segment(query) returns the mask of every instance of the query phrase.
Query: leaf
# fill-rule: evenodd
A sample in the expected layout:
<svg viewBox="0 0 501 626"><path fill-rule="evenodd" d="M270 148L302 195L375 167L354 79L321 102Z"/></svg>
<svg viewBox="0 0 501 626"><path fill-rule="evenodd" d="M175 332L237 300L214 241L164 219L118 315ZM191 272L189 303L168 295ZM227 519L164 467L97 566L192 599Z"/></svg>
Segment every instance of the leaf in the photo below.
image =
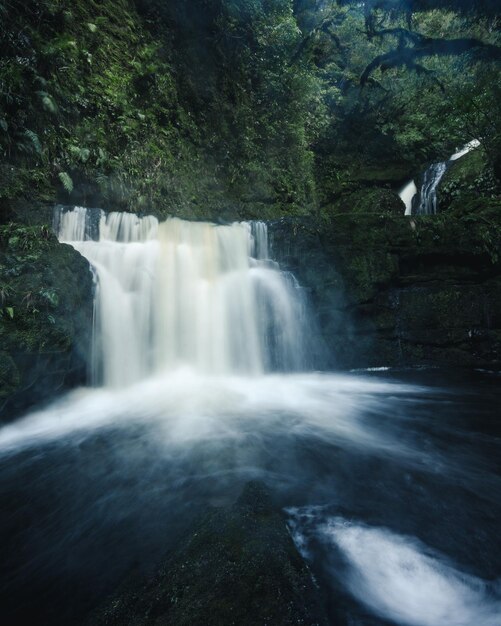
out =
<svg viewBox="0 0 501 626"><path fill-rule="evenodd" d="M96 32L98 28L96 24L92 23L87 23L87 27L88 29L91 33L95 33Z"/></svg>
<svg viewBox="0 0 501 626"><path fill-rule="evenodd" d="M38 154L42 154L42 148L41 143L37 134L28 129L23 132L24 137L29 140L31 146L33 151Z"/></svg>
<svg viewBox="0 0 501 626"><path fill-rule="evenodd" d="M43 98L42 102L44 109L53 114L57 113L58 108L55 102L52 98L51 96L47 96Z"/></svg>
<svg viewBox="0 0 501 626"><path fill-rule="evenodd" d="M0 118L0 128L6 132L7 132L8 128L8 124L6 120L2 118L1 120Z"/></svg>
<svg viewBox="0 0 501 626"><path fill-rule="evenodd" d="M87 148L82 148L73 145L69 147L69 149L70 153L77 159L81 161L82 163L86 163L88 160L90 156L90 150Z"/></svg>
<svg viewBox="0 0 501 626"><path fill-rule="evenodd" d="M73 180L71 178L67 172L61 172L58 176L64 188L67 192L69 194L71 194L74 188Z"/></svg>
<svg viewBox="0 0 501 626"><path fill-rule="evenodd" d="M57 306L59 303L59 298L57 292L53 289L42 289L39 291L39 295L46 300L53 306Z"/></svg>
<svg viewBox="0 0 501 626"><path fill-rule="evenodd" d="M10 319L14 319L14 308L12 307L6 307L5 309L10 318Z"/></svg>

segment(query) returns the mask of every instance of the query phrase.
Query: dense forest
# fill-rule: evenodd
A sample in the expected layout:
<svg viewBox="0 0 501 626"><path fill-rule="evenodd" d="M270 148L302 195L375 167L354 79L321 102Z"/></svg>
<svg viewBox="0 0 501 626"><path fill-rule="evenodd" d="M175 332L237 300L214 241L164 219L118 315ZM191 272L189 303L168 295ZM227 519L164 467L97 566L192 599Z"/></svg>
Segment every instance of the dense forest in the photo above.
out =
<svg viewBox="0 0 501 626"><path fill-rule="evenodd" d="M489 196L499 191L501 140L499 66L499 21L495 2L351 2L283 0L118 1L66 2L62 0L16 2L2 1L0 91L1 200L5 210L23 194L31 201L81 203L128 210L215 217L231 207L230 213L264 218L328 211L342 195L362 188L380 186L394 189L429 163L447 157L455 148L475 138L481 142L485 164L473 190Z"/></svg>

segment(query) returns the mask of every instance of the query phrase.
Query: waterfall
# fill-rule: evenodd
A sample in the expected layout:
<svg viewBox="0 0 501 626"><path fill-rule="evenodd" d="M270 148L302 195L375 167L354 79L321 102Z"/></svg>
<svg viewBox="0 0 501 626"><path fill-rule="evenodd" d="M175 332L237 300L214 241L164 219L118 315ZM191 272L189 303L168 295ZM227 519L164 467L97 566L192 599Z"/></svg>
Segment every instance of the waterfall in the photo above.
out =
<svg viewBox="0 0 501 626"><path fill-rule="evenodd" d="M429 215L436 214L438 210L438 206L437 189L445 173L452 163L465 155L472 150L480 145L479 140L473 140L452 155L447 161L431 164L424 173L422 183L419 192L419 202L416 204L416 195L418 191L414 180L409 181L398 193L405 205L405 215L417 214L418 215Z"/></svg>
<svg viewBox="0 0 501 626"><path fill-rule="evenodd" d="M405 205L405 215L412 215L412 210L413 202L414 198L417 193L417 188L414 180L412 180L404 186L399 192L399 196Z"/></svg>
<svg viewBox="0 0 501 626"><path fill-rule="evenodd" d="M415 214L422 215L427 215L436 214L438 205L437 196L437 189L440 182L447 169L447 162L440 162L431 165L424 173L420 193L419 203Z"/></svg>
<svg viewBox="0 0 501 626"><path fill-rule="evenodd" d="M93 380L111 387L123 387L146 377L186 366L205 374L235 374L258 375L270 371L297 371L304 366L302 342L305 319L301 290L291 274L283 271L269 258L267 226L264 222L242 223L220 226L171 218L162 223L152 216L141 217L126 213L111 213L79 207L69 210L60 207L56 210L54 226L61 242L70 244L89 260L96 277Z"/></svg>

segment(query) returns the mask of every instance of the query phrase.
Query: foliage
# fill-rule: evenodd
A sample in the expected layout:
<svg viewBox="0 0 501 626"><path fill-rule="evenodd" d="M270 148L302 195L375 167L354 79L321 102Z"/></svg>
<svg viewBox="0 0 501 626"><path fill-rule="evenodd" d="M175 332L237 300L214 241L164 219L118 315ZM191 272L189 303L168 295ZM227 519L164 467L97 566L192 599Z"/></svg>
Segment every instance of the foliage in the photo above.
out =
<svg viewBox="0 0 501 626"><path fill-rule="evenodd" d="M446 157L454 148L473 138L482 140L493 173L501 178L500 97L497 65L483 58L472 65L470 55L428 55L422 71L414 72L395 63L384 72L371 72L363 89L359 79L371 62L422 36L426 41L477 40L495 48L500 42L490 3L477 3L473 12L462 2L369 2L365 3L306 0L207 0L200 2L152 0L28 0L22 3L0 2L6 19L0 19L0 201L24 195L37 200L71 202L124 210L151 211L197 217L272 217L309 212L336 199L340 194L365 186L387 184L395 187L430 161Z"/></svg>
<svg viewBox="0 0 501 626"><path fill-rule="evenodd" d="M200 15L187 15L185 2L136 4L126 0L97 2L29 1L9 10L9 19L0 25L3 55L0 64L0 149L5 160L14 167L13 173L35 166L57 191L62 201L103 204L126 210L144 210L154 208L175 213L189 208L193 213L204 212L207 199L221 206L244 200L275 204L280 210L298 212L310 204L313 196L312 159L307 136L310 76L287 65L300 35L288 0L244 2L207 2ZM162 8L161 20L155 19L155 10ZM8 187L0 193L9 198Z"/></svg>

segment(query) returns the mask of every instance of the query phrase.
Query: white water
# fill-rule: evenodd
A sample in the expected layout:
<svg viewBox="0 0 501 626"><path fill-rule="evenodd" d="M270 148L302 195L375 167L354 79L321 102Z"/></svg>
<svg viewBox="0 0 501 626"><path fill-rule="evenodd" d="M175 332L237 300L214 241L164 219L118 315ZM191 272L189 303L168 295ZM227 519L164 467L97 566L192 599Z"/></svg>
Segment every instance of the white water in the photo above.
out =
<svg viewBox="0 0 501 626"><path fill-rule="evenodd" d="M412 215L412 208L413 200L418 190L414 181L415 180L410 180L399 192L399 196L405 205L405 215Z"/></svg>
<svg viewBox="0 0 501 626"><path fill-rule="evenodd" d="M452 162L457 160L481 145L478 140L473 140L452 155L447 161L432 164L424 173L421 188L419 191L419 203L413 212L413 207L418 190L414 180L409 181L399 192L399 196L405 205L405 215L417 214L422 215L436 214L438 209L437 189L445 173Z"/></svg>
<svg viewBox="0 0 501 626"><path fill-rule="evenodd" d="M265 223L236 223L226 226L170 219L160 224L151 216L140 218L132 214L94 211L79 207L71 211L59 210L55 222L60 241L69 243L88 259L97 274L93 377L110 387L124 387L152 375L186 366L205 374L236 374L258 375L271 370L298 370L303 364L302 340L305 323L300 289L291 275L280 271L277 265L269 260L267 230Z"/></svg>
<svg viewBox="0 0 501 626"><path fill-rule="evenodd" d="M448 160L453 161L457 160L468 153L472 150L480 146L480 141L476 140L473 140L467 144L461 149L452 155Z"/></svg>
<svg viewBox="0 0 501 626"><path fill-rule="evenodd" d="M264 376L224 376L201 374L190 368L181 368L166 375L162 373L124 389L81 389L68 394L57 403L0 429L0 454L57 440L80 433L83 437L102 428L117 427L126 428L135 423L150 429L158 443L162 442L167 449L188 443L233 440L244 440L252 432L256 438L267 432L275 432L278 440L289 437L312 436L323 441L336 441L345 445L382 451L386 454L410 457L408 461L422 463L424 457L392 437L368 427L360 417L366 411L386 413L388 409L388 397L396 398L410 392L421 392L418 387L355 376L310 373L269 374Z"/></svg>
<svg viewBox="0 0 501 626"><path fill-rule="evenodd" d="M421 215L432 215L437 213L438 203L437 192L438 186L447 169L447 162L439 162L431 165L425 172L423 176L423 180L420 192L419 204L416 210L416 214Z"/></svg>
<svg viewBox="0 0 501 626"><path fill-rule="evenodd" d="M488 582L460 571L443 556L433 551L415 538L396 534L387 529L358 524L339 517L331 517L317 523L322 517L322 507L308 507L304 509L290 509L292 534L296 545L305 558L310 558L310 540L314 537L343 558L346 568L335 561L332 567L332 576L340 577L342 583L352 595L380 616L402 625L415 626L499 626L501 613L501 601L498 584Z"/></svg>

